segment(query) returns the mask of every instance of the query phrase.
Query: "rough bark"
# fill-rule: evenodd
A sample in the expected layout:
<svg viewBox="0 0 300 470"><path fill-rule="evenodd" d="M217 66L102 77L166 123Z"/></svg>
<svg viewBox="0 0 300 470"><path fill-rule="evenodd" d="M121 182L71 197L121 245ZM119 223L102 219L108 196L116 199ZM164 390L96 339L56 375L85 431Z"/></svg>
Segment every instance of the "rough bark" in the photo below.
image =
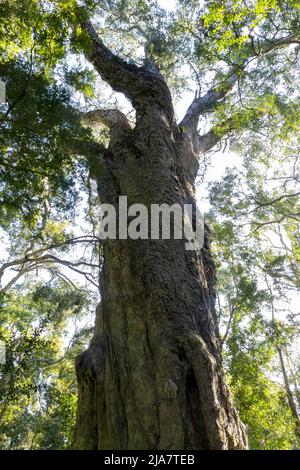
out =
<svg viewBox="0 0 300 470"><path fill-rule="evenodd" d="M209 234L207 229L204 248L199 252L185 250L185 240L108 240L104 242L104 264L102 276L102 301L97 310L95 334L89 349L79 356L76 364L79 392L75 447L82 449L242 449L247 446L244 428L238 417L223 376L219 336L216 325L215 310L215 269L210 251ZM107 164L98 179L99 194L102 202L118 205L119 194L128 196L128 204L143 203L150 209L150 204L195 203L194 180L197 172L198 162L190 141L174 130L174 125L158 105L146 102L144 112L138 117L135 129L125 126L114 136L109 147L102 157Z"/></svg>

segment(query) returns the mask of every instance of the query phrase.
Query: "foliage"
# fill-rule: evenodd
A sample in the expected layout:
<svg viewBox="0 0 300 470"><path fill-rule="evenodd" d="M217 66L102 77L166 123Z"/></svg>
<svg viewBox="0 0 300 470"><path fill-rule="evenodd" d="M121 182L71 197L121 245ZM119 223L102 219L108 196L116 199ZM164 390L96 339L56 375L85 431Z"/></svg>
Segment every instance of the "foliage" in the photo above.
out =
<svg viewBox="0 0 300 470"><path fill-rule="evenodd" d="M26 290L17 289L3 297L1 303L0 338L6 346L6 363L0 366L0 442L1 448L19 449L24 448L67 448L71 446L76 404L76 385L73 361L75 356L81 349L88 338L88 329L76 327L86 307L87 298L84 291L71 292L63 285L38 284L27 286ZM75 328L71 326L75 321Z"/></svg>
<svg viewBox="0 0 300 470"><path fill-rule="evenodd" d="M268 342L263 327L253 319L248 327L235 324L232 329L227 345L228 349L225 355L230 379L231 388L242 419L246 423L249 437L249 444L251 449L292 449L298 447L293 418L289 409L284 388L269 378L269 372L271 368L271 360L274 355L274 349Z"/></svg>
<svg viewBox="0 0 300 470"><path fill-rule="evenodd" d="M297 295L299 288L299 258L295 247L299 246L299 224L296 218L299 208L297 193L298 179L297 154L298 144L297 139L290 140L290 134L286 139L274 137L262 142L253 136L248 140L239 139L239 148L243 147L244 158L238 168L228 168L222 180L216 181L210 186L211 219L214 236L214 247L219 269L219 304L220 327L223 334L225 363L238 408L244 421L248 424L250 444L252 448L274 449L283 448L299 448L299 441L295 433L295 423L289 408L278 353L279 348L284 352L291 388L297 402L297 364L299 360L298 341L299 329Z"/></svg>

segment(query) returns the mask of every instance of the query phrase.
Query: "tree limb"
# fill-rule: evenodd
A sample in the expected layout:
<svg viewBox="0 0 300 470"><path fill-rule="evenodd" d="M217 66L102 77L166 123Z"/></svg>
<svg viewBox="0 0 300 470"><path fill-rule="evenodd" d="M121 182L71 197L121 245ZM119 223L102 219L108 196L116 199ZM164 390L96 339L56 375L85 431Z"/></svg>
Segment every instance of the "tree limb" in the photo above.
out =
<svg viewBox="0 0 300 470"><path fill-rule="evenodd" d="M111 129L117 128L118 129L122 128L123 129L131 129L131 126L125 114L118 109L96 109L98 110L93 110L82 114L82 119L84 123L91 125L96 125L103 124Z"/></svg>
<svg viewBox="0 0 300 470"><path fill-rule="evenodd" d="M226 328L226 330L222 338L221 339L221 346L223 347L229 335L232 323L236 312L237 308L234 304L230 309L230 314L228 322Z"/></svg>
<svg viewBox="0 0 300 470"><path fill-rule="evenodd" d="M213 111L219 102L224 99L228 95L244 72L248 64L253 60L261 56L263 56L279 48L294 44L300 44L300 38L299 34L294 34L279 39L275 41L266 40L259 43L259 48L254 47L253 40L245 45L241 50L241 60L239 64L235 65L219 85L213 87L201 96L196 95L193 101L189 107L183 119L180 124L184 129L184 132L189 135L194 134L197 130L200 115Z"/></svg>
<svg viewBox="0 0 300 470"><path fill-rule="evenodd" d="M81 236L65 241L65 242L47 246L34 250L32 246L26 250L24 255L20 257L4 263L0 266L0 292L6 292L24 275L38 268L47 268L50 262L63 265L76 272L85 276L86 278L90 276L90 272L83 271L77 268L81 266L87 266L92 269L95 268L99 269L99 266L95 264L82 261L71 262L67 260L63 260L47 252L52 249L56 249L63 246L72 245L78 243L93 243L99 240L98 238L91 236ZM6 271L11 269L18 273L10 279L5 285L1 285L2 278Z"/></svg>
<svg viewBox="0 0 300 470"><path fill-rule="evenodd" d="M228 120L218 125L214 126L205 134L199 136L199 149L202 155L211 150L214 146L222 140L222 138L232 131L234 128L233 119L228 117Z"/></svg>
<svg viewBox="0 0 300 470"><path fill-rule="evenodd" d="M91 22L88 20L81 25L91 40L91 46L89 50L85 52L87 60L92 63L102 79L106 81L116 92L121 92L130 100L137 111L141 110L147 104L153 106L154 103L158 103L166 112L169 122L173 122L173 116L174 114L170 92L166 83L161 75L150 71L144 67L140 67L133 63L129 63L124 60L112 52L103 42L99 37Z"/></svg>
<svg viewBox="0 0 300 470"><path fill-rule="evenodd" d="M240 67L235 67L223 82L222 84L211 89L201 96L196 95L193 101L189 107L183 119L180 124L186 133L191 134L196 132L199 120L200 115L214 110L218 102L226 97L227 94L232 90L240 75L242 70Z"/></svg>

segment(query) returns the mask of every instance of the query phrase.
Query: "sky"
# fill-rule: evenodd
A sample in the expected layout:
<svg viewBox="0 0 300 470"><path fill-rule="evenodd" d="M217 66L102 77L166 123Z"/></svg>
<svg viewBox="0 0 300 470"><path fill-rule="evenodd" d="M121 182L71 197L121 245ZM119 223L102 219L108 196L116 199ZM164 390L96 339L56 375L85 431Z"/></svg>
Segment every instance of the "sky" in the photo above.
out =
<svg viewBox="0 0 300 470"><path fill-rule="evenodd" d="M176 0L157 0L157 3L163 8L167 11L174 11L176 7Z"/></svg>

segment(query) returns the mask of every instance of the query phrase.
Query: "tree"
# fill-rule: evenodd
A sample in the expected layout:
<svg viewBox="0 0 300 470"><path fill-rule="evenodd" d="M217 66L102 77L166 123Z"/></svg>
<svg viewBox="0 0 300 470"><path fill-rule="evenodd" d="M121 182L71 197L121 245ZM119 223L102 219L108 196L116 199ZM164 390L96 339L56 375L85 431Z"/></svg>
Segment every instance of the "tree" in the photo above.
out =
<svg viewBox="0 0 300 470"><path fill-rule="evenodd" d="M233 149L243 148L237 168L227 168L223 178L210 184L209 193L211 208L209 218L213 234L213 249L218 268L218 297L217 310L222 337L223 353L225 365L238 409L243 420L248 425L249 448L276 449L290 449L299 448L299 415L297 399L297 364L299 357L297 342L299 335L299 308L295 300L299 290L299 258L297 254L299 227L296 217L299 205L297 190L299 181L298 152L298 140L296 135L292 142L276 132L265 142L261 142L261 137L240 137Z"/></svg>
<svg viewBox="0 0 300 470"><path fill-rule="evenodd" d="M1 295L0 338L6 346L6 362L0 365L0 449L26 449L51 448L62 449L71 447L76 412L77 392L76 381L73 369L74 358L83 347L87 345L91 330L79 326L87 305L87 295L83 290L72 291L63 281L59 283L30 284L17 288L12 292Z"/></svg>
<svg viewBox="0 0 300 470"><path fill-rule="evenodd" d="M118 196L127 195L129 205L139 202L150 208L151 204L195 203L195 183L200 159L223 139L234 132L282 125L288 131L297 129L296 104L286 91L295 74L299 40L299 19L297 2L256 1L242 2L206 2L203 10L195 1L182 1L177 12L168 16L154 1L120 2L63 2L35 2L28 18L22 16L15 1L13 14L3 9L7 18L22 17L20 22L3 22L8 42L20 28L23 32L14 50L7 49L11 57L23 50L31 50L36 70L57 80L58 65L66 61L69 53L82 53L98 74L115 92L122 93L129 101L135 112L135 123L118 108L96 109L80 115L89 126L105 125L109 130L109 143L105 145L95 136L94 140L65 138L59 133L53 141L51 135L46 137L67 152L85 156L91 175L97 182L100 201L118 206ZM186 251L185 240L107 240L102 244L103 266L100 280L101 302L97 308L95 332L91 345L76 361L79 390L75 447L85 449L163 449L244 449L247 445L246 433L232 402L222 369L221 349L215 308L216 272L210 249L210 232L206 225L204 246L201 251ZM190 66L201 86L182 120L176 121L171 91L182 90L184 85L177 75L178 64ZM276 93L276 87L282 76L287 77L287 83ZM15 101L9 105L5 118L9 118L15 107ZM211 127L205 131L204 121L209 114ZM61 121L56 129L64 129Z"/></svg>

